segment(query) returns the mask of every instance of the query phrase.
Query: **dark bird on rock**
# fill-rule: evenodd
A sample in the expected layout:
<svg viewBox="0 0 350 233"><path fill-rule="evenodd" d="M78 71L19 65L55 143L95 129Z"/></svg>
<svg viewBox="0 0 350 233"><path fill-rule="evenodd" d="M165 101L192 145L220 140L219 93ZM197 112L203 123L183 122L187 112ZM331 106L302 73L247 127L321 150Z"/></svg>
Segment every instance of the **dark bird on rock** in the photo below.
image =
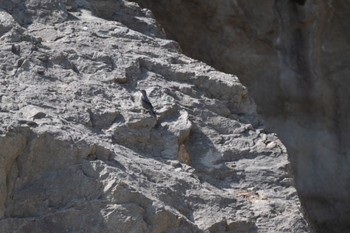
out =
<svg viewBox="0 0 350 233"><path fill-rule="evenodd" d="M20 45L18 45L12 44L11 50L12 52L13 53L17 55L20 55Z"/></svg>
<svg viewBox="0 0 350 233"><path fill-rule="evenodd" d="M147 96L147 94L145 90L140 90L140 91L142 94L140 101L141 101L141 105L149 112L155 117L156 117L156 114L152 105Z"/></svg>

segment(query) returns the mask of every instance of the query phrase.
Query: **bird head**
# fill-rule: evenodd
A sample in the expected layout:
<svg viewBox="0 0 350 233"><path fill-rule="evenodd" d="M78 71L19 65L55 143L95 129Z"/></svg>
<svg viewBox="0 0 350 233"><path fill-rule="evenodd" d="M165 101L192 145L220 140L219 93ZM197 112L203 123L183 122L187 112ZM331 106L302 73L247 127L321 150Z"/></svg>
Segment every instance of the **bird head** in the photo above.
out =
<svg viewBox="0 0 350 233"><path fill-rule="evenodd" d="M145 96L147 95L145 90L140 90L140 91L144 97Z"/></svg>

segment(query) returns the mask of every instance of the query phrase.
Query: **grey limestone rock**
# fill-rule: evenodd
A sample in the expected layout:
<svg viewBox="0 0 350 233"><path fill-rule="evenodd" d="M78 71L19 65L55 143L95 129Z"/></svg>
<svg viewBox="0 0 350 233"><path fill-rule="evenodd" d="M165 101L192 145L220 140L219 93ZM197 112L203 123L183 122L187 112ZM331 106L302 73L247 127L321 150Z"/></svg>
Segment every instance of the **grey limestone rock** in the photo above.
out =
<svg viewBox="0 0 350 233"><path fill-rule="evenodd" d="M219 72L205 64L181 54L176 42L167 40L150 12L129 1L49 1L30 0L24 1L0 1L0 5L7 13L1 14L0 41L0 233L51 232L118 232L122 233L159 232L309 232L291 176L286 149L275 135L264 130L262 121L255 111L255 105L236 76ZM159 119L143 113L142 108L136 100L136 92L141 89L146 90ZM17 43L21 49L19 56L10 51L12 43ZM31 20L24 21L29 14ZM18 66L18 58L23 60Z"/></svg>
<svg viewBox="0 0 350 233"><path fill-rule="evenodd" d="M350 47L349 40L350 24L347 23L350 10L350 2L346 0L266 0L262 1L256 0L215 1L209 0L194 1L180 0L136 0L141 6L151 9L157 19L163 26L169 38L178 41L185 54L205 62L221 71L238 75L242 83L249 89L250 95L256 102L258 112L263 116L267 126L276 133L286 146L290 157L295 176L296 186L306 211L319 232L350 232L349 219L350 165L349 161L350 149L349 98L350 88L349 81Z"/></svg>

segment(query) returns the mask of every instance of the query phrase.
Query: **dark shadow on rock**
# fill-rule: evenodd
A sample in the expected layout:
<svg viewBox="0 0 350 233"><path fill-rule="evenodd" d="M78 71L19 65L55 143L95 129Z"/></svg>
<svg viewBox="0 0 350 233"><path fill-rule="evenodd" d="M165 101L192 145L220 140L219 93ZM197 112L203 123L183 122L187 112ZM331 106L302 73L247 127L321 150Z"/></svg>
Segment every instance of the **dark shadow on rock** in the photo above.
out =
<svg viewBox="0 0 350 233"><path fill-rule="evenodd" d="M165 34L156 26L152 23L148 21L147 17L149 17L150 11L145 10L141 10L136 3L128 1L102 0L90 0L90 5L92 13L97 16L107 20L112 20L118 21L124 24L129 28L133 30L137 31L149 36L156 37L165 38Z"/></svg>
<svg viewBox="0 0 350 233"><path fill-rule="evenodd" d="M201 182L207 182L214 186L218 188L227 188L234 183L238 183L241 177L239 177L233 169L226 166L222 160L220 152L216 148L213 142L198 126L194 125L190 136L186 146L191 159L191 166L196 169L195 174L197 175Z"/></svg>
<svg viewBox="0 0 350 233"><path fill-rule="evenodd" d="M217 223L211 226L208 230L209 233L232 233L230 232L239 233L248 233L246 232L253 233L257 233L258 231L257 232L258 229L254 222L242 221L238 221L229 223L225 220L222 221Z"/></svg>

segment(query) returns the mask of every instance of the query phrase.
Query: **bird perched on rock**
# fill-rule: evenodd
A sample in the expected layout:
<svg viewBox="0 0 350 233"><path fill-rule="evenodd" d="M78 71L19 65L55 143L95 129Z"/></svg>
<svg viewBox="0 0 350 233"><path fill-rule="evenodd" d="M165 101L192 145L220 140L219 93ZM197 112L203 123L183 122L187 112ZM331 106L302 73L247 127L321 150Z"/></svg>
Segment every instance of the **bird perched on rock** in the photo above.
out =
<svg viewBox="0 0 350 233"><path fill-rule="evenodd" d="M11 50L14 54L19 55L20 55L20 45L18 45L12 44Z"/></svg>
<svg viewBox="0 0 350 233"><path fill-rule="evenodd" d="M156 114L152 105L147 96L147 94L145 90L140 90L140 91L142 94L140 101L141 101L141 105L150 113L152 114L152 116L156 117Z"/></svg>

